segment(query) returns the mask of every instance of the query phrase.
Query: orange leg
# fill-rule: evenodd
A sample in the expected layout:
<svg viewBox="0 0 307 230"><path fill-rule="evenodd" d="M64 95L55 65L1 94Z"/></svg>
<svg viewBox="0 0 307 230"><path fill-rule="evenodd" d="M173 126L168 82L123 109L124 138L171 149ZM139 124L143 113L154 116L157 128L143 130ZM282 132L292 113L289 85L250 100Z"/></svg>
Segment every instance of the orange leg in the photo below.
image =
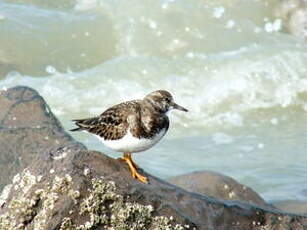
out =
<svg viewBox="0 0 307 230"><path fill-rule="evenodd" d="M132 164L135 169L139 169L139 167L132 159L132 154L131 153L127 153L127 156L130 160Z"/></svg>
<svg viewBox="0 0 307 230"><path fill-rule="evenodd" d="M132 160L131 153L124 153L123 158L119 159L123 161L124 161L128 164L132 177L142 182L147 184L148 182L148 181L147 177L144 176L138 173L137 170L138 167L134 161Z"/></svg>
<svg viewBox="0 0 307 230"><path fill-rule="evenodd" d="M126 158L130 158L128 159L130 160L132 164L135 169L139 169L139 167L133 160L131 156L133 154L128 153L124 153L124 157L117 158L117 160L124 162L126 162Z"/></svg>

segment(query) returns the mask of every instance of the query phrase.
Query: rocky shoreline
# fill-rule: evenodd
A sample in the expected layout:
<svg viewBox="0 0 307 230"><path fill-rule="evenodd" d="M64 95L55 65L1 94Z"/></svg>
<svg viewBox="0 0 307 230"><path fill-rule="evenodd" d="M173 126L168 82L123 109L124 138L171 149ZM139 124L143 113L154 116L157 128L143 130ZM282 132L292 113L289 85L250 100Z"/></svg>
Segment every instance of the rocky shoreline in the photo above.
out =
<svg viewBox="0 0 307 230"><path fill-rule="evenodd" d="M52 229L56 230L85 229L184 229L222 230L271 229L277 230L288 229L307 229L307 216L291 214L280 211L268 204L257 194L243 185L239 184L230 178L214 173L204 172L191 175L195 178L187 180L187 175L182 177L182 181L196 181L194 187L190 184L183 185L179 178L170 180L177 186L157 178L144 172L149 178L150 184L143 184L131 178L128 168L125 164L102 153L88 150L66 133L41 96L31 88L19 86L0 92L0 165L1 169L0 184L2 191L0 198L0 229ZM201 178L206 178L208 183L197 188L197 181Z"/></svg>

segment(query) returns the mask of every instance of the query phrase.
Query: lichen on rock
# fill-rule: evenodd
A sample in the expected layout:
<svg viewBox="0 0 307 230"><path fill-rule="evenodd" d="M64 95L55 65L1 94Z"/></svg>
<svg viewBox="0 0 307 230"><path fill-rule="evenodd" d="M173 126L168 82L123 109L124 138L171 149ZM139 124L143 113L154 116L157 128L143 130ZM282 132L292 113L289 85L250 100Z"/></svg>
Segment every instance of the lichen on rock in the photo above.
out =
<svg viewBox="0 0 307 230"><path fill-rule="evenodd" d="M92 178L92 189L90 189L87 197L81 202L79 214L88 218L84 223L78 225L71 219L67 217L63 219L60 230L69 230L73 229L82 230L86 230L95 229L98 225L105 226L107 230L144 230L142 229L166 230L170 229L175 230L181 230L186 229L182 226L173 222L175 221L170 218L157 216L153 216L153 207L150 205L144 205L136 203L132 203L125 200L123 196L116 193L116 187L114 182L106 180L102 178Z"/></svg>
<svg viewBox="0 0 307 230"><path fill-rule="evenodd" d="M36 184L36 180L35 176L31 174L28 170L24 170L21 176L18 174L14 177L13 181L13 185L14 190L19 190L20 196L16 196L12 198L8 205L9 209L6 213L0 216L0 229L23 229L25 225L33 219L35 215L35 212L33 208L36 204L38 200L38 196L32 196L28 194L28 191Z"/></svg>
<svg viewBox="0 0 307 230"><path fill-rule="evenodd" d="M72 188L72 180L70 175L67 174L63 177L55 176L53 181L50 185L49 182L45 188L36 190L35 192L39 197L39 198L42 202L42 204L40 210L37 214L34 219L33 225L35 230L44 230L48 219L54 208L55 204L58 200L61 195L67 194L72 198L74 198L73 195L75 192Z"/></svg>
<svg viewBox="0 0 307 230"><path fill-rule="evenodd" d="M13 189L17 192L10 201L8 205L8 210L0 216L0 229L12 230L19 229L24 229L31 222L34 230L41 230L45 229L47 221L51 212L54 208L54 205L60 196L67 193L73 200L75 197L76 191L71 189L72 181L70 175L65 175L65 177L61 177L55 176L53 181L46 184L43 188L39 188L38 182L41 180L41 176L34 176L29 170L25 169L22 173L15 176L13 180ZM40 201L40 208L36 207Z"/></svg>
<svg viewBox="0 0 307 230"><path fill-rule="evenodd" d="M176 224L172 218L153 215L154 208L150 205L144 205L137 203L128 202L124 196L117 193L115 183L103 178L91 178L91 187L87 189L83 189L83 199L80 199L81 195L80 191L74 189L74 179L68 174L61 176L54 174L47 180L43 180L42 176L36 176L26 169L23 172L15 176L10 189L14 191L12 198L8 201L6 211L0 217L0 229L10 230L27 229L43 230L48 229L49 220L53 217L59 207L63 199L73 201L73 205L71 211L67 212L67 216L62 216L60 220L60 230L89 230L101 226L108 230L141 230L145 229L164 230L170 229L175 230L181 230L186 229L180 225ZM70 214L76 214L73 219Z"/></svg>
<svg viewBox="0 0 307 230"><path fill-rule="evenodd" d="M0 196L0 208L5 204L7 199L8 199L9 194L12 188L12 184L9 184L5 186Z"/></svg>

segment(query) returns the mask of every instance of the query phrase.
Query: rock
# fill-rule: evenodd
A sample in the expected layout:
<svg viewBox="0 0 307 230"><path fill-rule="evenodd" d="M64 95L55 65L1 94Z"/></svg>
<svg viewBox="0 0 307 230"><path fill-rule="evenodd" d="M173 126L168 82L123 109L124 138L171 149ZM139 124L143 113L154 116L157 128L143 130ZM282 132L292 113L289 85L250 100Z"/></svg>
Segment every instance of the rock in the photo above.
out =
<svg viewBox="0 0 307 230"><path fill-rule="evenodd" d="M229 201L221 201L208 197L188 192L149 175L150 184L141 183L131 177L128 168L124 163L98 152L68 148L65 150L55 151L39 156L36 162L19 174L15 176L0 210L0 229L22 229L78 229L113 229L153 229L187 229L188 224L190 228L203 229L227 230L266 229L304 229L303 225L307 226L307 218L268 210L237 202Z"/></svg>
<svg viewBox="0 0 307 230"><path fill-rule="evenodd" d="M288 200L284 200L282 201L277 201L273 202L273 205L278 208L286 212L294 213L298 214L302 214L307 215L307 203L306 201Z"/></svg>
<svg viewBox="0 0 307 230"><path fill-rule="evenodd" d="M219 199L228 200L235 200L245 202L256 205L261 206L267 207L271 207L271 205L267 204L259 195L250 188L239 183L230 177L215 172L207 171L200 171L174 177L169 180L170 183L174 184L183 188L189 191L214 197Z"/></svg>
<svg viewBox="0 0 307 230"><path fill-rule="evenodd" d="M64 132L57 120L52 116L50 111L44 116L46 108L41 97L38 98L37 106L33 106L32 116L36 116L45 122L40 123L49 133L53 134L52 138L62 137L63 143L50 142L48 146L43 147L40 141L42 129L34 127L39 123L29 115L21 116L20 119L28 118L23 122L9 119L11 113L15 115L11 100L19 98L23 102L35 100L31 97L26 96L36 94L33 90L18 87L8 90L3 105L7 104L7 112L1 115L6 127L3 131L12 129L17 131L11 138L21 136L25 137L22 142L12 141L6 144L6 149L19 151L31 145L30 151L35 151L32 163L13 177L11 184L7 185L0 196L0 229L11 230L20 229L51 230L94 229L122 230L126 229L145 230L187 229L242 230L251 229L259 230L272 229L277 230L290 229L301 230L307 228L307 217L280 212L233 201L218 200L207 196L189 192L145 173L149 177L150 184L144 184L132 178L126 164L98 152L86 150L83 146L72 140L70 136ZM33 138L25 138L26 134L30 134ZM16 111L23 112L23 110L16 107ZM37 142L36 147L31 142ZM23 107L27 112L28 106ZM6 141L10 140L4 135ZM20 89L25 90L22 94ZM49 116L54 119L45 118ZM24 124L32 124L28 126Z"/></svg>
<svg viewBox="0 0 307 230"><path fill-rule="evenodd" d="M75 229L79 227L83 229L106 229L101 226L113 227L117 229L164 229L168 226L172 229L184 229L176 225L175 220L185 224L194 225L183 214L180 210L175 210L173 205L161 199L166 194L156 185L163 184L158 180L152 177L150 186L139 183L131 177L125 164L100 153L75 149L71 149L59 152L52 152L38 159L39 164L35 164L14 177L9 196L5 201L0 212L0 229L15 229L19 226L29 229ZM175 194L176 190L166 183L162 188ZM67 154L60 159L54 156L64 155L64 151ZM162 215L169 215L168 219Z"/></svg>
<svg viewBox="0 0 307 230"><path fill-rule="evenodd" d="M307 38L307 1L305 0L282 0L278 6L275 11L275 16L283 19L286 27L289 33L302 38L306 40Z"/></svg>
<svg viewBox="0 0 307 230"><path fill-rule="evenodd" d="M41 154L53 148L58 148L68 146L77 146L82 149L86 148L82 145L74 140L66 133L64 131L56 117L52 113L42 97L35 91L27 87L15 87L10 89L0 91L0 162L1 173L0 174L0 191L2 190L4 185L8 183L17 172L19 172L30 164L36 155Z"/></svg>

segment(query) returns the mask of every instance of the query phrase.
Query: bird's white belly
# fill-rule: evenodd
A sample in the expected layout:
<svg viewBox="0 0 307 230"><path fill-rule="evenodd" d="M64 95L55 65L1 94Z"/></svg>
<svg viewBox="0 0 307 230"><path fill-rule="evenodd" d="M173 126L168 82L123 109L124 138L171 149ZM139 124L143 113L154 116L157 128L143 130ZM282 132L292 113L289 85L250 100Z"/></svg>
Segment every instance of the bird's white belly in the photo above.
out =
<svg viewBox="0 0 307 230"><path fill-rule="evenodd" d="M166 131L167 130L163 129L160 132L151 139L147 139L143 138L139 139L135 137L134 138L129 130L126 135L122 138L117 140L105 140L99 136L97 136L102 142L104 145L113 150L119 152L129 152L131 153L144 151L150 148L154 145L165 135Z"/></svg>

